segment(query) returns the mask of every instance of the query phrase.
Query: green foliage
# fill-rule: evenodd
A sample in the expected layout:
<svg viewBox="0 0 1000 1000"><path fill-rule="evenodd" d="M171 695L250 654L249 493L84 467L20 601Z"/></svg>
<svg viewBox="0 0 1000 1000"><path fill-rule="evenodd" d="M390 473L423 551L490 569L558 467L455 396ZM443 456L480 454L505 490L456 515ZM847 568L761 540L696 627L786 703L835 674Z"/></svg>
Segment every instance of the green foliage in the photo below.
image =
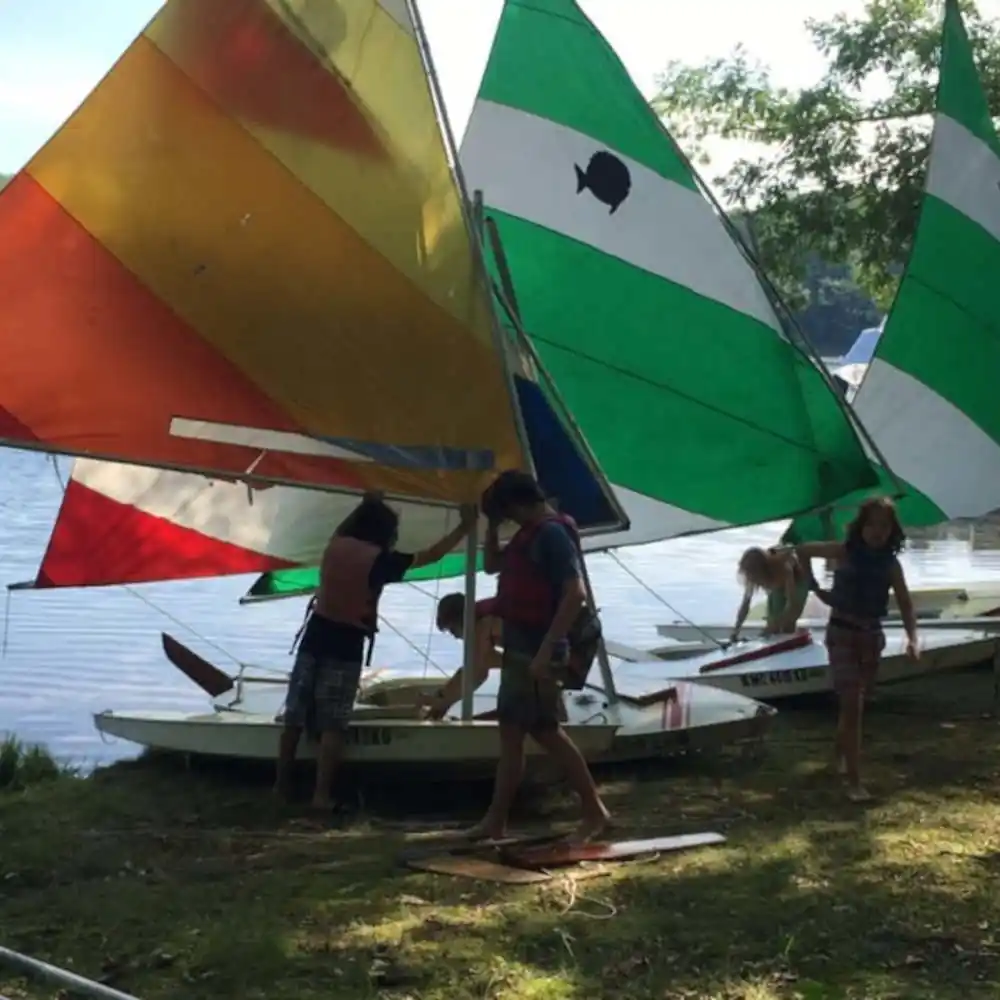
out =
<svg viewBox="0 0 1000 1000"><path fill-rule="evenodd" d="M27 745L11 736L7 736L0 743L0 792L21 790L45 782L69 775L71 772L60 764L45 748L37 745Z"/></svg>
<svg viewBox="0 0 1000 1000"><path fill-rule="evenodd" d="M805 271L810 255L849 264L860 286L884 308L891 300L914 233L924 179L940 52L942 0L868 0L860 18L840 14L828 21L806 20L806 27L827 68L815 85L797 91L776 85L767 67L753 60L744 48L696 67L673 61L662 75L653 104L682 144L704 162L703 140L710 135L759 143L760 152L739 160L725 176L716 179L728 201L753 215L753 234L763 264L781 290L801 304ZM992 108L1000 112L1000 25L983 19L972 0L959 0Z"/></svg>
<svg viewBox="0 0 1000 1000"><path fill-rule="evenodd" d="M0 190L2 190L8 182L8 181L12 179L10 175L0 174Z"/></svg>
<svg viewBox="0 0 1000 1000"><path fill-rule="evenodd" d="M879 311L869 296L860 289L853 278L850 266L845 264L836 265L823 262L816 253L807 256L802 278L801 306L796 314L796 320L814 348L823 357L839 356L847 352L863 329L877 326L881 318Z"/></svg>

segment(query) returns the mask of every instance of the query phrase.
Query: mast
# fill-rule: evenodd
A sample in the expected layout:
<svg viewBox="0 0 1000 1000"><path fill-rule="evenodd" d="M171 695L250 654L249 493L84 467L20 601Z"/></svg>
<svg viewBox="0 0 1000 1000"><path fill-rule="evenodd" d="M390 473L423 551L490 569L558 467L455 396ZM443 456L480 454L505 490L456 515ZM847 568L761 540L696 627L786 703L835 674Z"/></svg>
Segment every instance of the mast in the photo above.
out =
<svg viewBox="0 0 1000 1000"><path fill-rule="evenodd" d="M405 0L413 25L431 96L437 115L446 151L458 191L460 205L466 230L470 240L476 277L485 295L490 315L494 347L498 355L507 386L523 456L530 471L534 473L530 445L518 402L513 376L504 346L504 336L491 295L491 285L481 242L476 236L475 217L476 207L470 199L467 184L460 164L457 145L440 89L440 85L416 0Z"/></svg>
<svg viewBox="0 0 1000 1000"><path fill-rule="evenodd" d="M474 688L473 679L475 668L476 640L476 617L475 608L478 541L478 528L471 531L467 537L464 585L465 600L463 618L463 667L461 677L461 721L466 722L472 721ZM476 513L476 508L471 506L470 513ZM469 509L463 508L462 513Z"/></svg>
<svg viewBox="0 0 1000 1000"><path fill-rule="evenodd" d="M607 482L596 457L590 448L581 430L563 401L554 382L544 366L523 328L512 276L498 230L491 218L487 227L492 250L495 257L502 287L495 290L518 337L518 346L527 351L577 437L587 459L602 482ZM603 634L599 637L597 656L608 705L615 705L619 700ZM597 605L585 556L581 549L580 556L581 568L588 602L592 611L596 614ZM622 518L627 527L630 523L612 490L613 508ZM481 204L482 192L476 190L477 204Z"/></svg>
<svg viewBox="0 0 1000 1000"><path fill-rule="evenodd" d="M474 260L475 276L485 295L490 315L493 344L504 376L524 461L531 472L535 473L529 441L520 409L512 372L505 348L503 333L492 299L491 287L481 242L476 236L474 206L470 204L467 187L459 162L457 146L444 103L437 74L416 0L405 0L413 26L431 96L458 191L460 205ZM463 646L462 698L461 720L468 723L472 718L472 682L475 652L475 586L478 532L472 531L469 536L465 574L465 604Z"/></svg>
<svg viewBox="0 0 1000 1000"><path fill-rule="evenodd" d="M492 218L483 217L483 231L487 233L500 277L500 288L493 282L493 291L515 332L517 347L526 353L541 376L548 394L557 405L560 414L575 437L575 441L596 479L608 487L605 491L611 507L626 531L630 526L630 518L619 501L614 489L576 419L570 410L524 328L512 276L497 226ZM475 196L478 205L482 202L483 192L476 189Z"/></svg>

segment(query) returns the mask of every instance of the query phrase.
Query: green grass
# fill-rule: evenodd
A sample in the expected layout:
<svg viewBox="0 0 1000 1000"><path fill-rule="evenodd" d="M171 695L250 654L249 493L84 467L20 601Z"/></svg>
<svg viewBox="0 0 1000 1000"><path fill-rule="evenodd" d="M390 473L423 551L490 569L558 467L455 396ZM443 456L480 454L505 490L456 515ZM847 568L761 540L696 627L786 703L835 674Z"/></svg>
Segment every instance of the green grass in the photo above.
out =
<svg viewBox="0 0 1000 1000"><path fill-rule="evenodd" d="M617 1000L701 998L705 1000L973 1000L1000 995L999 824L1000 750L997 722L981 715L991 696L991 678L968 675L885 694L872 712L869 783L880 799L867 809L846 802L825 770L831 731L828 711L782 712L763 757L739 751L647 771L606 776L604 789L628 836L716 829L730 838L724 847L609 866L600 878L564 876L542 886L508 887L406 872L394 864L408 834L391 821L404 808L397 790L368 790L368 812L340 828L323 827L271 804L264 780L150 760L108 768L86 779L45 782L0 795L0 942L103 981L143 998L317 1000L385 997L400 1000ZM573 818L570 802L554 794L522 803L520 821ZM0 969L0 994L12 998L56 996L56 992L11 979ZM483 790L459 789L443 798L472 817L483 804Z"/></svg>

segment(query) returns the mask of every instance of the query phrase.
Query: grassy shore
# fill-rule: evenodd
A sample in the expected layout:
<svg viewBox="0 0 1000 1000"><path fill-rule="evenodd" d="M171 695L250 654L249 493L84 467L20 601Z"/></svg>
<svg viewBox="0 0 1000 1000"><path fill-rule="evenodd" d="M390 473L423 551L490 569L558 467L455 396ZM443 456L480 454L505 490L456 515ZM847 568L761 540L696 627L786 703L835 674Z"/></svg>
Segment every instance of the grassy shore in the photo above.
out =
<svg viewBox="0 0 1000 1000"><path fill-rule="evenodd" d="M724 847L610 866L600 878L561 877L540 886L510 887L407 872L394 864L409 835L399 815L417 805L392 789L368 790L366 811L339 826L323 826L271 804L263 778L149 760L104 769L90 778L56 777L0 792L0 942L150 1000L173 998L466 1000L642 998L724 1000L959 1000L1000 996L1000 836L998 723L982 717L991 700L992 678L970 675L896 689L880 697L872 715L870 784L879 801L865 808L846 802L825 770L831 729L828 710L783 712L762 757L742 753L672 764L653 773L607 775L604 789L628 836L714 829L729 835ZM487 790L463 789L424 803L424 811L475 817ZM573 818L569 802L552 795L522 804L522 824ZM57 996L56 990L15 979L0 969L0 994L12 998Z"/></svg>

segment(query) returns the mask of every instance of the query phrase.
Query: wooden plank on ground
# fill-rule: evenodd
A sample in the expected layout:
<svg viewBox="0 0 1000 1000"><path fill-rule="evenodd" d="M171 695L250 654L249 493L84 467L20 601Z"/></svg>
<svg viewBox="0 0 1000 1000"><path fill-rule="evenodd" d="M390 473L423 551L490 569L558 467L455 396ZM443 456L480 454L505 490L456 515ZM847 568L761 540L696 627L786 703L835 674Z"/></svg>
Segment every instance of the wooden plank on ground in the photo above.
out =
<svg viewBox="0 0 1000 1000"><path fill-rule="evenodd" d="M604 862L624 860L645 854L670 852L723 843L726 838L720 833L706 832L617 842L595 842L580 844L569 842L525 846L518 845L501 851L501 859L509 864L531 868L545 868L566 866L583 862Z"/></svg>

